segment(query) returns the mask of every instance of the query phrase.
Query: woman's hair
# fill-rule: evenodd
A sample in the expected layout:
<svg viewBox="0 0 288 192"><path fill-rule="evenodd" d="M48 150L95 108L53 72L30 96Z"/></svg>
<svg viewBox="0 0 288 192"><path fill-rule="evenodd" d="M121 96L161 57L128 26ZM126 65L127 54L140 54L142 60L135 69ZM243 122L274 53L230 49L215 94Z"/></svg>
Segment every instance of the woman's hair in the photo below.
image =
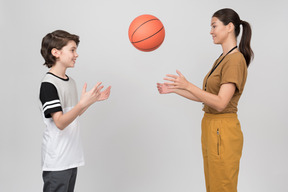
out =
<svg viewBox="0 0 288 192"><path fill-rule="evenodd" d="M247 67L248 67L250 63L254 56L254 54L251 48L250 44L252 33L252 31L249 23L245 21L241 20L239 16L233 9L226 8L224 9L219 10L213 14L213 17L215 17L219 19L225 25L227 25L232 22L235 28L235 34L236 38L237 38L240 32L240 25L242 25L243 29L241 40L239 45L239 49L242 54L243 54L246 61Z"/></svg>
<svg viewBox="0 0 288 192"><path fill-rule="evenodd" d="M55 32L49 33L42 39L41 54L43 57L45 61L44 65L45 65L49 68L51 68L56 62L56 57L52 55L51 51L52 51L53 48L60 50L65 46L67 45L69 41L74 41L78 47L79 41L80 43L79 36L72 34L62 30L56 30Z"/></svg>

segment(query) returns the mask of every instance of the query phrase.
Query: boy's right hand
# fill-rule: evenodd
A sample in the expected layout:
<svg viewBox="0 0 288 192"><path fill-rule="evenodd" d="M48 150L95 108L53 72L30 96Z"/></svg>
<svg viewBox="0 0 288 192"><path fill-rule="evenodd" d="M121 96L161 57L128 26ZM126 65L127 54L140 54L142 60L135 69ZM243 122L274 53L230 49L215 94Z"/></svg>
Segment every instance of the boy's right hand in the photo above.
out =
<svg viewBox="0 0 288 192"><path fill-rule="evenodd" d="M101 83L103 82L98 82L90 91L86 92L87 87L87 83L85 83L82 89L82 95L81 93L80 104L81 102L84 108L88 107L97 101L100 101L101 97L101 91L104 86L101 86Z"/></svg>

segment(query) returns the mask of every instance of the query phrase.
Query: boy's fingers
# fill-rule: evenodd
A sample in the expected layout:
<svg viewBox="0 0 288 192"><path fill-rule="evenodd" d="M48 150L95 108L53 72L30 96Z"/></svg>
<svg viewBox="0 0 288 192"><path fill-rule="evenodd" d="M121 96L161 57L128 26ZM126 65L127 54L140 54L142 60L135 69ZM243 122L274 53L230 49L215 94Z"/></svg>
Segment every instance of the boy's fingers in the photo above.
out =
<svg viewBox="0 0 288 192"><path fill-rule="evenodd" d="M101 86L97 88L97 93L101 94L101 91L104 87L105 86Z"/></svg>
<svg viewBox="0 0 288 192"><path fill-rule="evenodd" d="M99 86L95 89L95 93L100 93L104 86Z"/></svg>
<svg viewBox="0 0 288 192"><path fill-rule="evenodd" d="M111 86L110 86L103 91L110 91L111 90Z"/></svg>
<svg viewBox="0 0 288 192"><path fill-rule="evenodd" d="M98 87L102 84L102 82L98 82L93 88L91 91L94 92L96 91Z"/></svg>
<svg viewBox="0 0 288 192"><path fill-rule="evenodd" d="M85 83L82 89L82 93L85 93L86 92L87 84L88 83Z"/></svg>

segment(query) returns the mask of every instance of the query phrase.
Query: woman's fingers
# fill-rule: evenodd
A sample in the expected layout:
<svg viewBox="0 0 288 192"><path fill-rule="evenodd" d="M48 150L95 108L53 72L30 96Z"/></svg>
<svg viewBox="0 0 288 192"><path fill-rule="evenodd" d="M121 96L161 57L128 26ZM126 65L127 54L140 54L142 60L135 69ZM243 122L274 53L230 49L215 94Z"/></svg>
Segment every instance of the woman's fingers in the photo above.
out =
<svg viewBox="0 0 288 192"><path fill-rule="evenodd" d="M184 77L182 73L178 70L176 70L176 72L180 77Z"/></svg>
<svg viewBox="0 0 288 192"><path fill-rule="evenodd" d="M177 80L172 78L166 78L165 76L164 80L171 81L171 82L175 82Z"/></svg>
<svg viewBox="0 0 288 192"><path fill-rule="evenodd" d="M164 85L168 86L170 88L174 88L176 84L174 83L165 82Z"/></svg>
<svg viewBox="0 0 288 192"><path fill-rule="evenodd" d="M179 77L176 75L171 74L167 74L166 77L170 77L175 79Z"/></svg>

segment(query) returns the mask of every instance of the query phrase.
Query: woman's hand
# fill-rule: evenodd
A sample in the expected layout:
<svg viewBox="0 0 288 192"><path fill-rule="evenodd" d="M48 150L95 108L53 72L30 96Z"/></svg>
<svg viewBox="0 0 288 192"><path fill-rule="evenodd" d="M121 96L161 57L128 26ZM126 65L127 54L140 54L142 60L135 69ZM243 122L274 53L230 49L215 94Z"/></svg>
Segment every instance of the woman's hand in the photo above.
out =
<svg viewBox="0 0 288 192"><path fill-rule="evenodd" d="M189 86L189 81L187 81L183 74L180 71L176 70L176 73L179 75L174 75L170 74L166 75L167 76L163 79L171 82L169 83L170 82L163 83L166 85L170 87L170 89L182 89L187 90Z"/></svg>
<svg viewBox="0 0 288 192"><path fill-rule="evenodd" d="M161 83L157 83L157 88L159 93L162 94L166 94L174 92L173 91L173 89L171 89L171 86L166 84Z"/></svg>

